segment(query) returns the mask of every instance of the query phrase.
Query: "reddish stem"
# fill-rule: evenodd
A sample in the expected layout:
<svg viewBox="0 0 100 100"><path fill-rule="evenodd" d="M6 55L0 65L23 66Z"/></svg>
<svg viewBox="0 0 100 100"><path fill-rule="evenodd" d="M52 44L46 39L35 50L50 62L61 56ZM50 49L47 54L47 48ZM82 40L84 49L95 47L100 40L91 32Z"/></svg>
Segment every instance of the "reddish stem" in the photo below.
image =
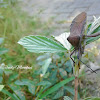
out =
<svg viewBox="0 0 100 100"><path fill-rule="evenodd" d="M100 35L100 32L96 32L96 33L89 35L85 35L85 37L96 37Z"/></svg>
<svg viewBox="0 0 100 100"><path fill-rule="evenodd" d="M75 86L74 90L75 88L75 93L74 100L78 100L78 78L79 77L75 76Z"/></svg>

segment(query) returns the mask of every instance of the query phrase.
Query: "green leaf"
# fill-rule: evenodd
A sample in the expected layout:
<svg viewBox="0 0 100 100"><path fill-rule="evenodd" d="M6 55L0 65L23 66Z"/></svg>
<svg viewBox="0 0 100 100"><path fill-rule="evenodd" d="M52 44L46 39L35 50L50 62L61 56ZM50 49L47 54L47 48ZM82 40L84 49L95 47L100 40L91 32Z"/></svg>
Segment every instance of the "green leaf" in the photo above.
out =
<svg viewBox="0 0 100 100"><path fill-rule="evenodd" d="M36 100L41 100L43 99L38 99L39 97L42 93L44 89L44 87L41 87L37 95Z"/></svg>
<svg viewBox="0 0 100 100"><path fill-rule="evenodd" d="M45 59L44 65L42 67L42 72L44 76L50 64L52 59L50 58L46 60Z"/></svg>
<svg viewBox="0 0 100 100"><path fill-rule="evenodd" d="M18 77L18 73L14 73L13 75L10 75L8 81L9 79L9 83L10 82L14 80Z"/></svg>
<svg viewBox="0 0 100 100"><path fill-rule="evenodd" d="M96 36L98 37L91 37L86 40L86 44L88 44L97 40L100 38L100 36Z"/></svg>
<svg viewBox="0 0 100 100"><path fill-rule="evenodd" d="M0 90L1 92L4 87L4 85L0 85Z"/></svg>
<svg viewBox="0 0 100 100"><path fill-rule="evenodd" d="M51 53L60 52L64 52L68 50L65 48L60 44L46 37L40 36L27 36L23 38L18 41L19 44L23 46L25 47L23 48L26 48L29 52L42 53L47 52Z"/></svg>
<svg viewBox="0 0 100 100"><path fill-rule="evenodd" d="M0 55L4 54L4 53L8 52L8 49L4 48L0 48Z"/></svg>
<svg viewBox="0 0 100 100"><path fill-rule="evenodd" d="M41 81L43 82L39 82L37 85L37 86L42 85L50 85L52 84L48 81Z"/></svg>
<svg viewBox="0 0 100 100"><path fill-rule="evenodd" d="M96 37L90 37L86 39L86 44L88 44L97 40L100 38L100 35ZM95 34L96 32L100 32L100 26L99 26L92 32L91 33L91 34ZM92 27L88 27L88 29L90 28ZM100 20L100 19L99 18L99 20Z"/></svg>
<svg viewBox="0 0 100 100"><path fill-rule="evenodd" d="M47 79L49 79L52 84L53 82L53 84L57 82L58 78L57 77L57 70L52 70L50 73L49 78Z"/></svg>
<svg viewBox="0 0 100 100"><path fill-rule="evenodd" d="M50 58L51 54L50 56L50 53L45 53L42 55L38 56L36 60L39 61L41 61L45 59Z"/></svg>
<svg viewBox="0 0 100 100"><path fill-rule="evenodd" d="M83 99L85 100L100 100L100 98L98 97L89 97L87 98Z"/></svg>
<svg viewBox="0 0 100 100"><path fill-rule="evenodd" d="M14 82L16 83L14 84L19 85L28 85L22 81L18 80Z"/></svg>
<svg viewBox="0 0 100 100"><path fill-rule="evenodd" d="M73 88L69 86L63 86L65 87L63 88L69 92L74 96L74 88ZM78 98L80 98L79 92L78 94Z"/></svg>
<svg viewBox="0 0 100 100"><path fill-rule="evenodd" d="M65 79L67 77L67 73L63 68L59 68L59 72L61 76L61 77Z"/></svg>
<svg viewBox="0 0 100 100"><path fill-rule="evenodd" d="M2 92L10 97L14 100L18 100L19 99L15 99L17 98L12 94L6 90L4 89L3 88Z"/></svg>
<svg viewBox="0 0 100 100"><path fill-rule="evenodd" d="M15 81L15 84L18 85L24 85L28 86L28 89L30 93L35 94L35 87L34 82L31 81L27 79L22 79L21 81L19 80Z"/></svg>
<svg viewBox="0 0 100 100"><path fill-rule="evenodd" d="M0 44L2 44L4 40L4 38L0 38Z"/></svg>
<svg viewBox="0 0 100 100"><path fill-rule="evenodd" d="M72 100L70 97L66 96L64 96L64 100Z"/></svg>
<svg viewBox="0 0 100 100"><path fill-rule="evenodd" d="M74 89L73 88L68 86L64 86L64 89L71 93L73 96L74 94Z"/></svg>
<svg viewBox="0 0 100 100"><path fill-rule="evenodd" d="M20 91L19 90L15 90L16 95L13 95L17 97L18 96L20 98L20 100L26 100L25 97L24 93L21 90ZM17 96L16 95L17 95Z"/></svg>
<svg viewBox="0 0 100 100"><path fill-rule="evenodd" d="M70 81L74 80L74 77L70 77L72 78L68 78L58 83L43 93L40 97L40 99L41 99L52 93L56 91L61 87L65 85L65 84L70 82Z"/></svg>
<svg viewBox="0 0 100 100"><path fill-rule="evenodd" d="M96 30L97 30L98 27L100 27L100 17L98 18L97 19L94 15L94 20L91 24L88 34L90 34L94 32Z"/></svg>
<svg viewBox="0 0 100 100"><path fill-rule="evenodd" d="M59 90L53 98L53 99L57 99L63 96L64 94L64 90L62 89L60 90Z"/></svg>
<svg viewBox="0 0 100 100"><path fill-rule="evenodd" d="M66 66L65 70L70 73L71 73L72 69L71 61L69 60L63 65Z"/></svg>
<svg viewBox="0 0 100 100"><path fill-rule="evenodd" d="M31 84L29 86L28 84L28 89L30 93L32 93L34 96L35 92L35 86Z"/></svg>
<svg viewBox="0 0 100 100"><path fill-rule="evenodd" d="M16 86L13 84L9 85L9 86L13 91L15 93L13 93L17 100L18 99L19 100L19 99L22 100L26 100L24 94L21 90L20 86Z"/></svg>

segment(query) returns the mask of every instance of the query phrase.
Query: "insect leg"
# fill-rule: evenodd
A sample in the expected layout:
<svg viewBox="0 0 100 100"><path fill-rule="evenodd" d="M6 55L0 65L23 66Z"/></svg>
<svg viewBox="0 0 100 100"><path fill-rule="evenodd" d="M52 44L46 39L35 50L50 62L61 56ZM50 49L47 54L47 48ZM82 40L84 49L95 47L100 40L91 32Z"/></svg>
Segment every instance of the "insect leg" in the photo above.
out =
<svg viewBox="0 0 100 100"><path fill-rule="evenodd" d="M85 38L90 37L96 37L100 35L100 32L95 33L90 35L85 35Z"/></svg>
<svg viewBox="0 0 100 100"><path fill-rule="evenodd" d="M74 64L75 64L75 62L72 57L72 56L75 51L75 49L71 52L70 57Z"/></svg>
<svg viewBox="0 0 100 100"><path fill-rule="evenodd" d="M82 63L87 67L90 69L91 69L91 71L97 74L96 71L93 70L82 61L81 60L79 57L80 56L77 56L78 60Z"/></svg>

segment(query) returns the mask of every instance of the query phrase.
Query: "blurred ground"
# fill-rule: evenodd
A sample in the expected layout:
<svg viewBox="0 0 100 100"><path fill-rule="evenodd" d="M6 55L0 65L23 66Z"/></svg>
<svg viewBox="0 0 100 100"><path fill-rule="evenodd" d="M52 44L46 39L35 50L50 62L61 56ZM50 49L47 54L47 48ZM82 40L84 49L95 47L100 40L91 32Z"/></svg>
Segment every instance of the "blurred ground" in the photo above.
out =
<svg viewBox="0 0 100 100"><path fill-rule="evenodd" d="M97 18L100 14L100 0L51 0L53 1L49 0L23 0L23 7L22 7L24 11L27 11L31 16L39 14L38 15L38 17L40 17L42 21L47 21L51 19L53 20L52 25L56 28L54 29L58 29L53 33L55 35L60 34L65 31L69 29L70 24L74 17L81 12L85 11L86 13L87 11L87 17L88 15L87 19L89 22L93 19L93 15L95 15Z"/></svg>

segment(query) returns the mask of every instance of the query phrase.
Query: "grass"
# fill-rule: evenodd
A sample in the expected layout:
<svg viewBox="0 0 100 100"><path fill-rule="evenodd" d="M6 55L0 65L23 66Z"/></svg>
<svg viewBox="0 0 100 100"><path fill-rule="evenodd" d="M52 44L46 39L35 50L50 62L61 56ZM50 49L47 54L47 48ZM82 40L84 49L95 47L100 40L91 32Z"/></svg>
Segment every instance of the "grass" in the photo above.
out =
<svg viewBox="0 0 100 100"><path fill-rule="evenodd" d="M36 16L29 17L26 13L21 11L21 9L18 5L14 4L11 4L6 7L8 8L0 8L0 37L3 37L4 39L4 43L0 46L2 46L9 49L9 52L1 56L2 60L0 61L8 65L26 65L30 66L34 65L36 61L35 62L36 54L30 53L17 43L20 38L28 35L46 35L46 36L50 34L52 29L51 30L48 26L49 23L42 23L38 17Z"/></svg>

